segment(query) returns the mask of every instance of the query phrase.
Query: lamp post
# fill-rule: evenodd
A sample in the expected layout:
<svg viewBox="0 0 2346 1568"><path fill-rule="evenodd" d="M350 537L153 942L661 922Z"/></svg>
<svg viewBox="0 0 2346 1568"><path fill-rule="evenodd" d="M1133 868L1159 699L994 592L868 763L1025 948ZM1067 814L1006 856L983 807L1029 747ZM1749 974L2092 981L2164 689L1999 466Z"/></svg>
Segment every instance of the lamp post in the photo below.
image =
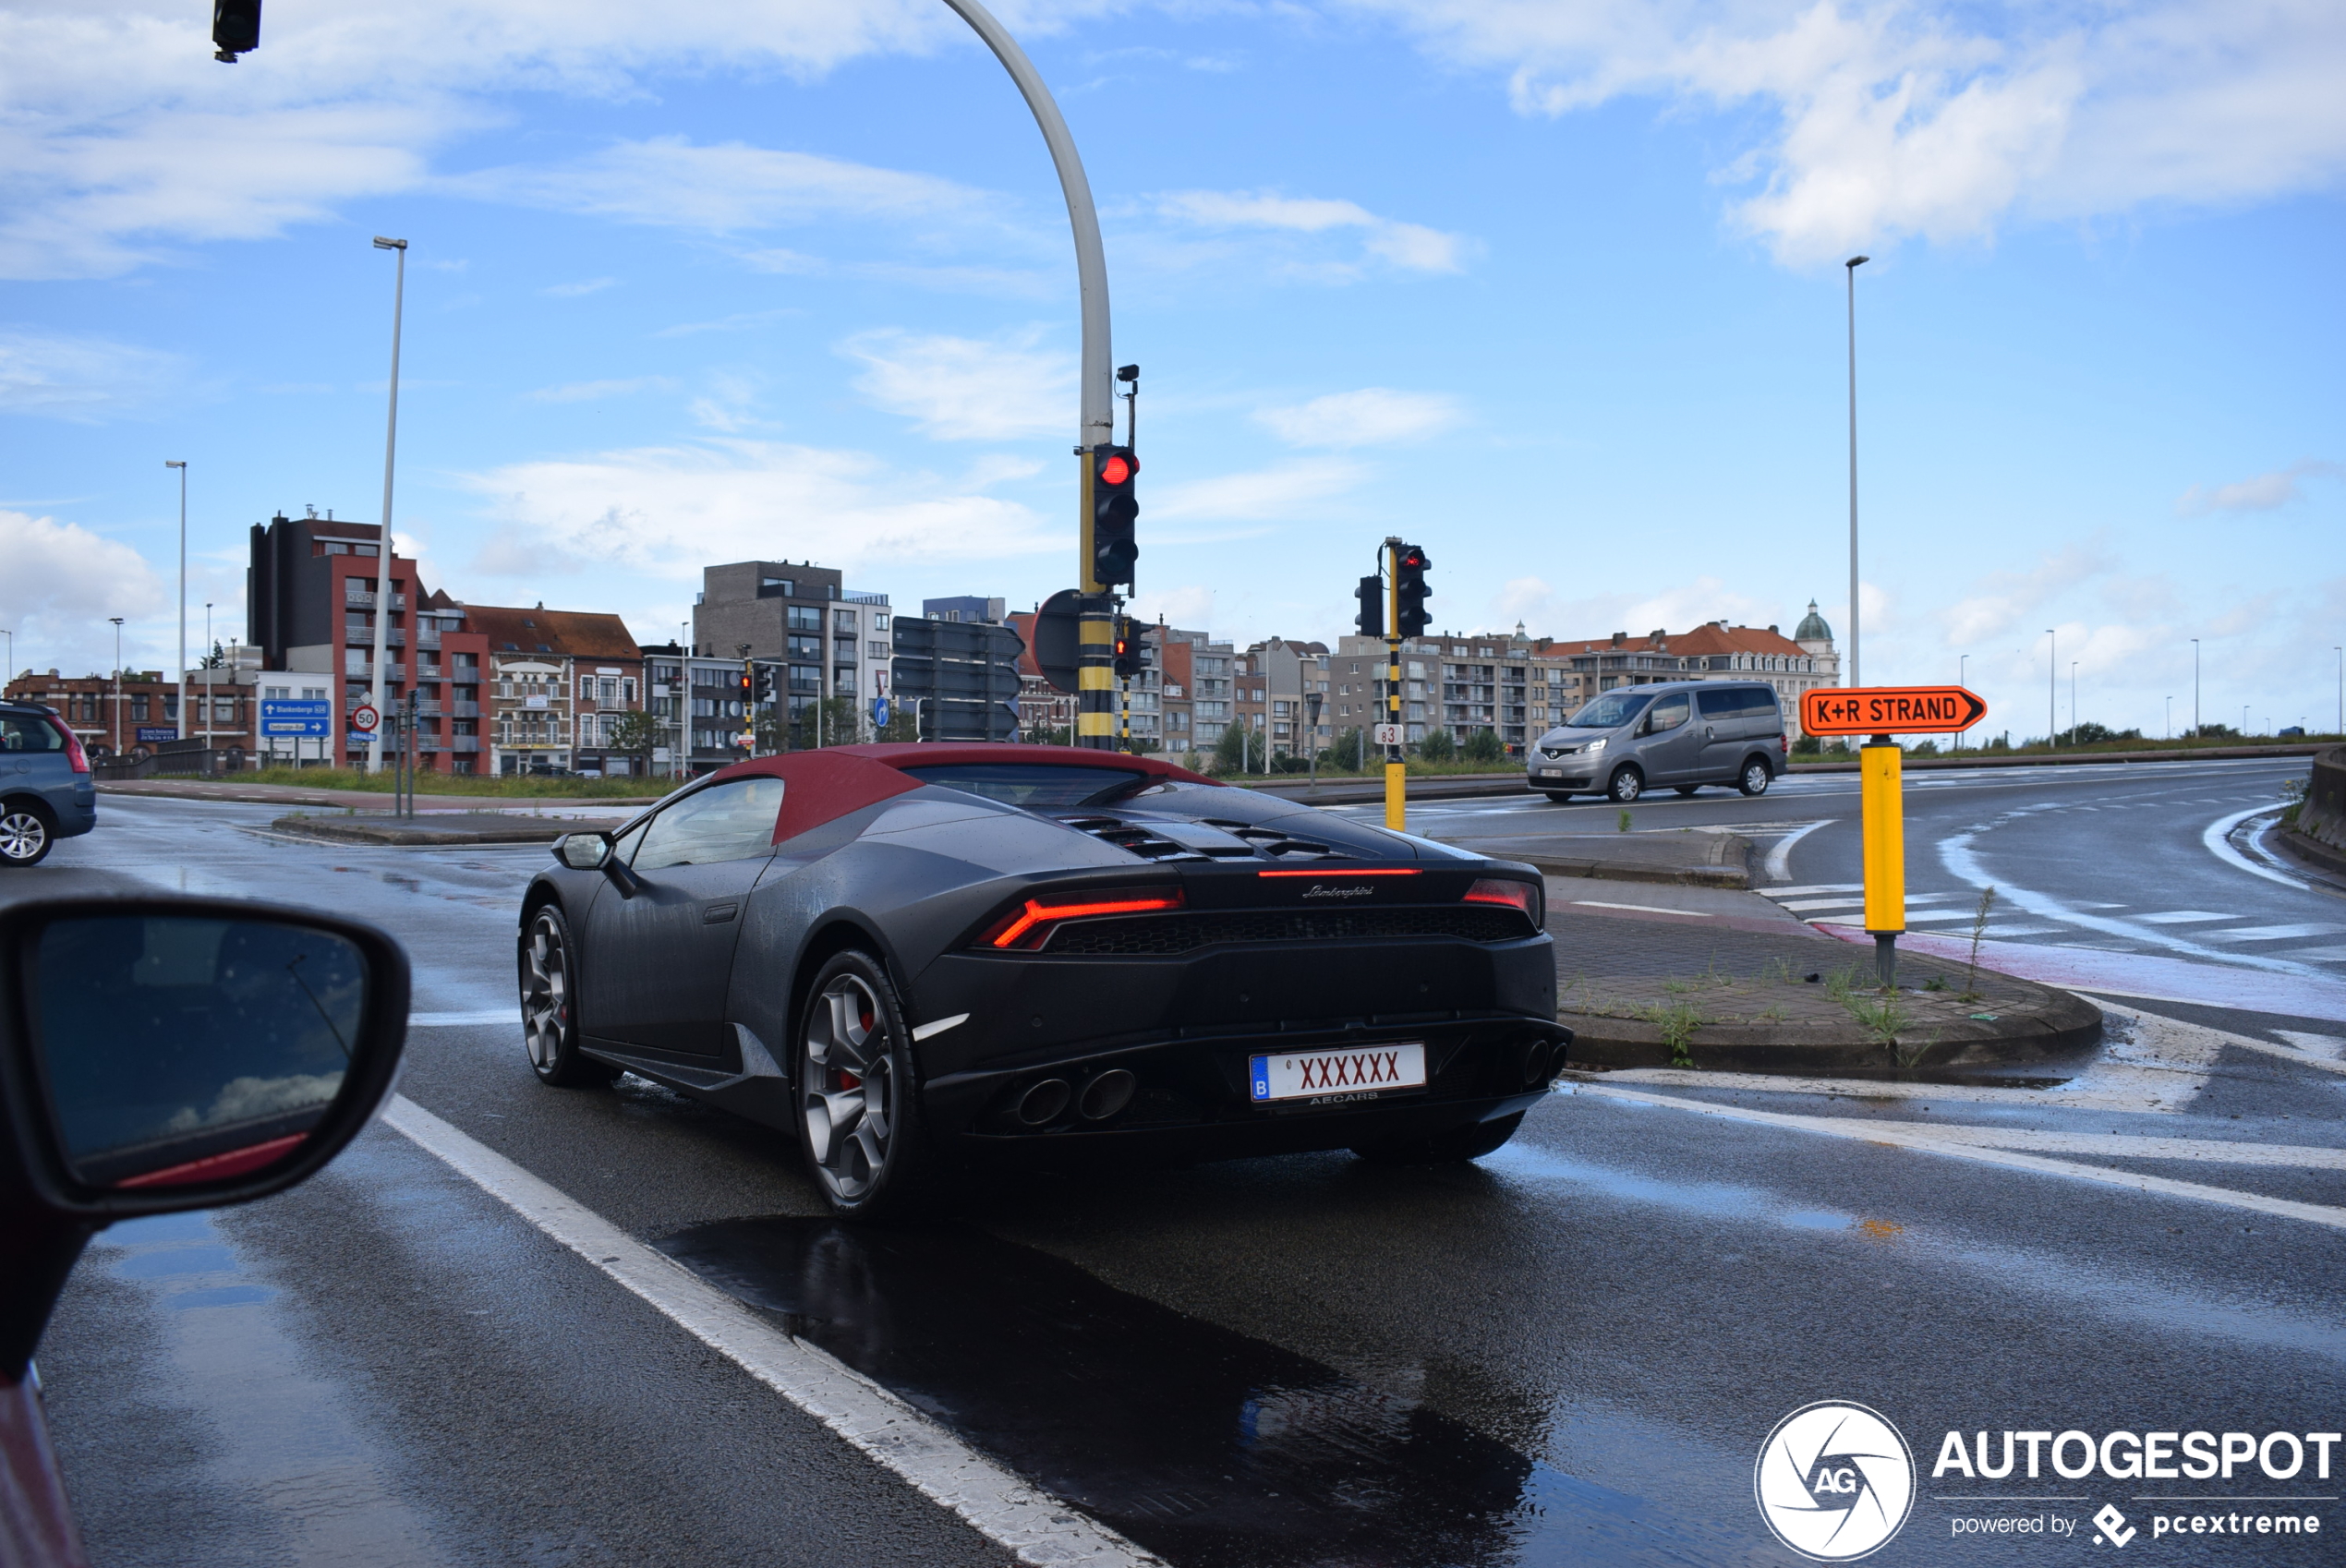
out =
<svg viewBox="0 0 2346 1568"><path fill-rule="evenodd" d="M2346 737L2346 646L2334 646L2333 652L2339 656L2339 717L2336 733Z"/></svg>
<svg viewBox="0 0 2346 1568"><path fill-rule="evenodd" d="M1967 654L1959 657L1959 672L1958 686L1967 687ZM1953 749L1960 750L1964 731L1957 731Z"/></svg>
<svg viewBox="0 0 2346 1568"><path fill-rule="evenodd" d="M2173 699L2171 695L2165 697L2166 708L2166 716L2162 731L2162 739L2171 740L2171 706Z"/></svg>
<svg viewBox="0 0 2346 1568"><path fill-rule="evenodd" d="M2046 629L2049 639L2049 662L2048 676L2049 748L2058 749L2057 706L2057 635L2054 629Z"/></svg>
<svg viewBox="0 0 2346 1568"><path fill-rule="evenodd" d="M2190 640L2194 648L2193 729L2193 739L2200 739L2201 719L2200 700L2200 640L2195 638Z"/></svg>
<svg viewBox="0 0 2346 1568"><path fill-rule="evenodd" d="M2079 721L2076 689L2076 681L2077 661L2073 661L2071 666L2072 675L2072 733L2074 740Z"/></svg>
<svg viewBox="0 0 2346 1568"><path fill-rule="evenodd" d="M207 601L203 656L205 673L204 681L205 703L202 735L209 752L212 734L212 701L215 668L211 662L212 656L212 611L214 602Z"/></svg>
<svg viewBox="0 0 2346 1568"><path fill-rule="evenodd" d="M1869 260L1868 256L1857 255L1844 261L1847 288L1847 326L1850 533L1849 637L1849 685L1854 689L1861 684L1859 666L1859 573L1855 331L1854 285L1855 269Z"/></svg>
<svg viewBox="0 0 2346 1568"><path fill-rule="evenodd" d="M384 675L388 648L389 620L394 597L392 573L393 483L405 262L408 241L375 235L372 247L397 253L383 490L379 546L371 698L378 713L386 715L387 684ZM380 721L368 739L367 772L379 775L382 768L384 725Z"/></svg>
<svg viewBox="0 0 2346 1568"><path fill-rule="evenodd" d="M179 574L178 612L177 739L185 740L187 730L186 714L187 697L186 674L187 584L187 461L164 460L164 467L179 470Z"/></svg>
<svg viewBox="0 0 2346 1568"><path fill-rule="evenodd" d="M110 617L110 621L115 628L115 645L114 708L114 755L118 761L123 752L121 728L122 697L122 682L121 629L124 623L123 617Z"/></svg>
<svg viewBox="0 0 2346 1568"><path fill-rule="evenodd" d="M0 629L0 636L5 636L8 639L5 670L0 669L0 686L4 686L6 681L14 679L13 645L13 631L8 629Z"/></svg>

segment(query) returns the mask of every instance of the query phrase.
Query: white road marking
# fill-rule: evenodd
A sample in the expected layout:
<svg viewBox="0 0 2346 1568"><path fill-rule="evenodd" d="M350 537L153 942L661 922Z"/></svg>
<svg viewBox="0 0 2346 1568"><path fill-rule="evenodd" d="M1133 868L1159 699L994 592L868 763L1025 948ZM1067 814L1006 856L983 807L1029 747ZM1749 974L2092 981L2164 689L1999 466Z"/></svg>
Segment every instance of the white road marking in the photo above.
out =
<svg viewBox="0 0 2346 1568"><path fill-rule="evenodd" d="M2314 959L2327 961L2338 961L2346 960L2346 945L2309 949L2297 949L2292 956L2300 959Z"/></svg>
<svg viewBox="0 0 2346 1568"><path fill-rule="evenodd" d="M1766 889L1766 896L1778 900L1812 895L1862 892L1862 885L1814 885L1790 887L1772 887Z"/></svg>
<svg viewBox="0 0 2346 1568"><path fill-rule="evenodd" d="M2312 885L2302 878L2249 860L2230 843L2229 835L2240 824L2253 817L2279 810L2280 802L2268 802L2217 819L2203 831L2202 841L2209 852L2238 869L2265 879L2304 891L2314 891Z"/></svg>
<svg viewBox="0 0 2346 1568"><path fill-rule="evenodd" d="M1941 1128L1846 1118L1792 1116L1584 1083L1578 1092L1843 1139L1888 1144L2039 1174L2075 1179L2160 1196L2197 1200L2346 1230L2346 1208L2314 1204L2049 1158L2011 1150L1989 1148L1950 1140Z"/></svg>
<svg viewBox="0 0 2346 1568"><path fill-rule="evenodd" d="M518 1027L521 1021L518 1007L468 1012L438 1012L410 1013L408 1019L409 1027L462 1027L512 1023Z"/></svg>
<svg viewBox="0 0 2346 1568"><path fill-rule="evenodd" d="M1808 825L1781 838L1771 850L1764 863L1762 874L1770 882L1781 882L1789 878L1788 861L1792 848L1809 833L1829 824L1832 818ZM1828 889L1808 889L1814 891Z"/></svg>
<svg viewBox="0 0 2346 1568"><path fill-rule="evenodd" d="M1673 909L1661 906L1579 899L1571 901L1575 906L1639 911L1699 918L1712 918L1712 912Z"/></svg>
<svg viewBox="0 0 2346 1568"><path fill-rule="evenodd" d="M2305 923L2256 927L2243 927L2203 934L2203 939L2210 941L2271 941L2332 935L2346 930L2346 925L2328 923Z"/></svg>
<svg viewBox="0 0 2346 1568"><path fill-rule="evenodd" d="M383 1120L778 1393L824 1423L846 1441L1027 1563L1161 1566L1160 1560L967 1446L931 1418L817 1348L785 1334L744 1306L536 1176L402 1096L393 1098Z"/></svg>
<svg viewBox="0 0 2346 1568"><path fill-rule="evenodd" d="M2274 1032L2299 1048L2316 1055L2335 1059L2346 1056L2346 1038L2306 1031L2275 1029Z"/></svg>
<svg viewBox="0 0 2346 1568"><path fill-rule="evenodd" d="M2139 914L2133 918L2152 924L2177 924L2212 923L2236 919L2238 915L2193 911L2176 911L2164 912Z"/></svg>
<svg viewBox="0 0 2346 1568"><path fill-rule="evenodd" d="M1784 909L1794 911L1804 911L1822 910L1842 910L1861 908L1864 902L1863 899L1832 898L1829 899L1779 901Z"/></svg>

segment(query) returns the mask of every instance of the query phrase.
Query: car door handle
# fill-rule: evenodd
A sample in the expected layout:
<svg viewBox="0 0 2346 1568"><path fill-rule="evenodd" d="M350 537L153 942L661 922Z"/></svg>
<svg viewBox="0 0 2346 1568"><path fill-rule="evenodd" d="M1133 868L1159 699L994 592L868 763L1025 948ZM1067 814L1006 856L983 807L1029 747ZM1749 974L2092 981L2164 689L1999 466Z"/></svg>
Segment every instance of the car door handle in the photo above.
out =
<svg viewBox="0 0 2346 1568"><path fill-rule="evenodd" d="M1715 739L1715 730L1713 727L1706 726L1704 733L1706 740Z"/></svg>
<svg viewBox="0 0 2346 1568"><path fill-rule="evenodd" d="M739 905L732 900L708 904L704 906L703 914L704 923L718 923L734 920Z"/></svg>

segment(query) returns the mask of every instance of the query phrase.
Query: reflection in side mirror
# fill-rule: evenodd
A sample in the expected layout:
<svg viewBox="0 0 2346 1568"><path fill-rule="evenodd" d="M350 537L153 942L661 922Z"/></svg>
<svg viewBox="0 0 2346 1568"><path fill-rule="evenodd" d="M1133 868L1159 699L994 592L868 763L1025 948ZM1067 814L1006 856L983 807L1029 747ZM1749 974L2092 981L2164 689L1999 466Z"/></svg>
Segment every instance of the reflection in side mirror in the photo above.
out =
<svg viewBox="0 0 2346 1568"><path fill-rule="evenodd" d="M554 856L570 869L593 870L602 866L612 850L608 836L598 833L566 834L552 844Z"/></svg>
<svg viewBox="0 0 2346 1568"><path fill-rule="evenodd" d="M28 1019L64 1162L74 1179L89 1187L122 1189L209 1184L260 1172L294 1155L342 1092L368 1013L371 965L357 945L341 935L284 921L149 913L65 917L46 925L30 962Z"/></svg>

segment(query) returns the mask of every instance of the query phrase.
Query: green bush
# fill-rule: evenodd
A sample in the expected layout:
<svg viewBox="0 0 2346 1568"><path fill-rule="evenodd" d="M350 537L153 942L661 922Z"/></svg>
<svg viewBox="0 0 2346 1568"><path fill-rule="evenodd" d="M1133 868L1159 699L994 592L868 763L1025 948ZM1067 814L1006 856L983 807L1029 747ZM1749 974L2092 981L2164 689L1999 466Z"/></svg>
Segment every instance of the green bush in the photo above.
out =
<svg viewBox="0 0 2346 1568"><path fill-rule="evenodd" d="M1340 771L1356 771L1363 766L1363 754L1366 748L1366 735L1360 727L1352 727L1342 730L1335 739L1331 746L1322 754L1323 766Z"/></svg>
<svg viewBox="0 0 2346 1568"><path fill-rule="evenodd" d="M1457 749L1447 729L1433 728L1416 745L1415 750L1418 756L1429 762L1449 762L1457 755Z"/></svg>
<svg viewBox="0 0 2346 1568"><path fill-rule="evenodd" d="M1505 745L1493 730L1487 727L1477 730L1467 739L1462 749L1464 760L1484 763L1503 762L1506 755Z"/></svg>

